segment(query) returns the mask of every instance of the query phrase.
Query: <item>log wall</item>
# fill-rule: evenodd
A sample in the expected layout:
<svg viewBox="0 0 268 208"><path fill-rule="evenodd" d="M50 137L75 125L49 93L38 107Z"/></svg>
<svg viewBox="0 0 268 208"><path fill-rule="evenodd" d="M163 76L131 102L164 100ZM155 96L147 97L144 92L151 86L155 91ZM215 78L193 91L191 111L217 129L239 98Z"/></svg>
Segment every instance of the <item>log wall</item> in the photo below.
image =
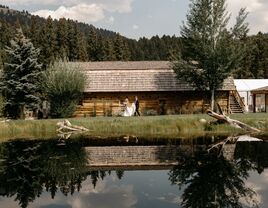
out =
<svg viewBox="0 0 268 208"><path fill-rule="evenodd" d="M209 108L210 104L210 95L204 92L191 91L192 92L133 92L89 93L85 93L83 99L77 109L74 115L76 117L108 116L117 116L121 114L124 110L123 103L127 96L130 102L130 103L134 102L136 94L138 96L140 104L140 110L141 115L161 115L184 114L203 113ZM229 106L229 91L224 91L216 93L217 100L224 112L228 112Z"/></svg>

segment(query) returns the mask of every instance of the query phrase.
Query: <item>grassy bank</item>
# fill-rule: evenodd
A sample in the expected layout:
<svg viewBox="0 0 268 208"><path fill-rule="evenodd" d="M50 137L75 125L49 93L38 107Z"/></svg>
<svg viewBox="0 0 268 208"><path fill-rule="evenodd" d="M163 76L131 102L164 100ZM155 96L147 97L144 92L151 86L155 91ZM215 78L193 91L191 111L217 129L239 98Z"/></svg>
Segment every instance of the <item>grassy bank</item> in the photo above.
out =
<svg viewBox="0 0 268 208"><path fill-rule="evenodd" d="M237 129L235 129L227 125L210 126L201 122L200 119L205 119L208 121L215 120L206 115L176 115L174 116L132 117L131 118L113 117L100 117L92 118L68 119L73 124L83 126L92 130L87 134L90 136L94 136L113 137L125 135L131 135L141 137L152 137L171 138L184 137L203 136L207 134L217 134L224 135L240 133L244 131ZM49 120L19 121L11 121L3 123L0 123L0 140L4 141L5 140L15 138L47 138L56 137L56 123L60 120L47 119ZM268 132L268 114L245 114L243 115L233 115L231 117L263 130L264 132Z"/></svg>

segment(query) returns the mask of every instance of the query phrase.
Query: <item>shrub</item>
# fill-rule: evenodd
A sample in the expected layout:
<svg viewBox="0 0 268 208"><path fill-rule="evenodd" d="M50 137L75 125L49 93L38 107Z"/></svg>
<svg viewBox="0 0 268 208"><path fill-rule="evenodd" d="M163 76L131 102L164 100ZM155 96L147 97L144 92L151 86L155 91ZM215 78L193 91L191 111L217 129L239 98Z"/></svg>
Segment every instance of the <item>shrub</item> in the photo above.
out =
<svg viewBox="0 0 268 208"><path fill-rule="evenodd" d="M154 116L158 115L157 111L152 109L147 109L149 110L145 110L143 114L147 116Z"/></svg>
<svg viewBox="0 0 268 208"><path fill-rule="evenodd" d="M0 93L0 117L3 117L4 113L5 103L5 101L2 95Z"/></svg>
<svg viewBox="0 0 268 208"><path fill-rule="evenodd" d="M42 84L44 88L45 92L47 98L50 103L50 114L52 118L63 118L72 116L79 101L80 100L85 87L86 80L86 76L82 73L79 66L74 64L69 63L65 61L59 61L50 66L44 74L44 81Z"/></svg>

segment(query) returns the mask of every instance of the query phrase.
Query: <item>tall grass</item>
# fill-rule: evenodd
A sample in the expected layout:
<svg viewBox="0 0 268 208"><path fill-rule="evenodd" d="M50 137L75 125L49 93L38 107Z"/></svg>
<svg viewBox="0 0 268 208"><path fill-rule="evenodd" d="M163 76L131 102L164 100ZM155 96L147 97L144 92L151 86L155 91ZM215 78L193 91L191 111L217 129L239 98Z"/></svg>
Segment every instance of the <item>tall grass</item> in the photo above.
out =
<svg viewBox="0 0 268 208"><path fill-rule="evenodd" d="M243 133L243 130L236 129L227 125L217 125L213 126L200 122L201 117L209 121L215 120L206 115L176 115L174 116L159 116L137 117L130 117L126 118L120 117L104 117L69 119L72 124L83 126L91 130L87 134L87 136L98 137L96 136L105 137L114 137L127 135L130 136L157 138L185 138L209 135L220 135L239 134ZM23 121L11 121L3 123L0 123L0 141L15 138L48 138L57 137L56 124L60 119L49 119L47 120ZM244 114L242 115L233 115L232 117L262 130L265 135L268 131L268 114Z"/></svg>

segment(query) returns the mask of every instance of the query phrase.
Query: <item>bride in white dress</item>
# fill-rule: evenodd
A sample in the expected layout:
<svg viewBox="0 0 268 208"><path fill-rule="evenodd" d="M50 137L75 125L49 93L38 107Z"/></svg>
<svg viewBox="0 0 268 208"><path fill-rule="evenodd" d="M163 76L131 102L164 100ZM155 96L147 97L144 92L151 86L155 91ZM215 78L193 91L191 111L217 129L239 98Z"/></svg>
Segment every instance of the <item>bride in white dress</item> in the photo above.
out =
<svg viewBox="0 0 268 208"><path fill-rule="evenodd" d="M128 117L133 116L136 110L136 108L135 103L130 104L128 98L126 98L124 103L125 107L125 109L123 113L124 118L125 117Z"/></svg>

